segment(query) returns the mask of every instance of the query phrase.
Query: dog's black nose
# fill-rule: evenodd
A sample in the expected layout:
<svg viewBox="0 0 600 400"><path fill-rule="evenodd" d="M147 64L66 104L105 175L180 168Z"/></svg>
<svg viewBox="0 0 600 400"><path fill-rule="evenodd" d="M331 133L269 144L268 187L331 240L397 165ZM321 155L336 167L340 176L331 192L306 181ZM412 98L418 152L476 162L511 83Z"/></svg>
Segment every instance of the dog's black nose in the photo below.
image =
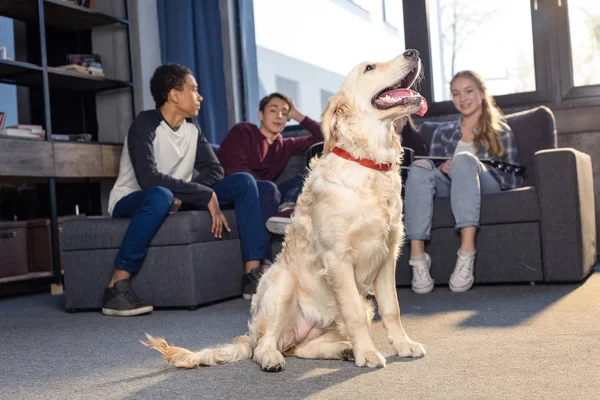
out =
<svg viewBox="0 0 600 400"><path fill-rule="evenodd" d="M417 50L413 49L409 49L404 52L404 57L407 58L417 58L419 57L419 53Z"/></svg>

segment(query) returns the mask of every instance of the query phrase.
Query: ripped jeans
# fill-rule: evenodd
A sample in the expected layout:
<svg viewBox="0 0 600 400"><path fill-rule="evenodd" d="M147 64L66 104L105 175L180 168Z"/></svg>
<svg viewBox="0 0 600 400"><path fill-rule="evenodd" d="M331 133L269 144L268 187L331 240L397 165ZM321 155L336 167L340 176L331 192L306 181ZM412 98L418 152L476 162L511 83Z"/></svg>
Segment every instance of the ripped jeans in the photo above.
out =
<svg viewBox="0 0 600 400"><path fill-rule="evenodd" d="M501 191L500 184L479 160L476 156L468 152L462 152L455 155L451 164L448 175L444 174L437 169L432 161L423 159L416 161L411 165L405 187L405 198L404 205L407 240L429 240L433 216L433 197L450 197L452 211L456 222L455 229L466 227L479 227L481 194L496 193Z"/></svg>

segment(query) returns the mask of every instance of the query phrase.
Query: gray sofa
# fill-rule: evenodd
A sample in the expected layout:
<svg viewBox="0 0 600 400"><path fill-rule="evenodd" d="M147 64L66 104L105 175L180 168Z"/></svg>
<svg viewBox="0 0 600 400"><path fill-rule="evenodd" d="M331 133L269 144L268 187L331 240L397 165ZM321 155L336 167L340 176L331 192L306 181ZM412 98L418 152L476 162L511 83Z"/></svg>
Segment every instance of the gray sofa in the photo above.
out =
<svg viewBox="0 0 600 400"><path fill-rule="evenodd" d="M185 307L193 309L200 305L240 296L243 270L243 262L235 215L231 208L224 211L232 232L225 232L222 240L215 239L210 232L211 218L208 211L184 211L168 216L152 241L140 272L132 280L133 287L140 296L156 307ZM115 256L131 219L113 219L106 217L90 217L63 223L61 235L61 246L63 254L65 304L66 310L101 309L103 292L113 272ZM306 167L306 156L302 154L292 157L276 181L284 181L301 172ZM219 146L213 146L216 152Z"/></svg>
<svg viewBox="0 0 600 400"><path fill-rule="evenodd" d="M475 283L525 282L579 282L588 275L596 261L596 231L592 165L590 156L572 148L557 148L557 136L552 111L545 107L538 108L506 116L515 135L522 165L526 167L524 185L519 189L483 196L481 204L481 226L478 232L476 242L478 252L475 264ZM434 215L431 240L426 244L426 250L432 258L432 276L437 284L446 284L454 268L457 250L460 246L460 237L454 228L454 220L448 198L437 198L434 202ZM407 243L397 264L397 285L411 285L411 268L408 263L409 253ZM439 122L424 122L419 133L429 143Z"/></svg>

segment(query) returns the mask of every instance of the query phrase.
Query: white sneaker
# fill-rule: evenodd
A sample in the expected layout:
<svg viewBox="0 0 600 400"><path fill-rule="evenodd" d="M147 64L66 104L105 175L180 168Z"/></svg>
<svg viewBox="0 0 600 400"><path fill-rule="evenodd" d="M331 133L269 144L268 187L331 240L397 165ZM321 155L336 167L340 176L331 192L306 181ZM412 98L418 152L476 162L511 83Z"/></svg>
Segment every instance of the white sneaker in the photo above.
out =
<svg viewBox="0 0 600 400"><path fill-rule="evenodd" d="M459 250L457 254L458 255L454 272L452 274L449 283L449 287L452 292L464 292L469 290L474 285L474 261L476 252L464 255Z"/></svg>
<svg viewBox="0 0 600 400"><path fill-rule="evenodd" d="M294 207L290 207L279 211L278 213L268 219L266 223L266 227L268 231L274 234L281 235L285 235L287 229L292 223L291 217L294 211Z"/></svg>
<svg viewBox="0 0 600 400"><path fill-rule="evenodd" d="M426 253L424 253L424 260L409 260L409 265L413 266L412 267L412 272L413 276L411 284L412 284L412 289L415 293L422 294L428 293L432 291L434 287L434 281L430 275L431 260L429 255Z"/></svg>

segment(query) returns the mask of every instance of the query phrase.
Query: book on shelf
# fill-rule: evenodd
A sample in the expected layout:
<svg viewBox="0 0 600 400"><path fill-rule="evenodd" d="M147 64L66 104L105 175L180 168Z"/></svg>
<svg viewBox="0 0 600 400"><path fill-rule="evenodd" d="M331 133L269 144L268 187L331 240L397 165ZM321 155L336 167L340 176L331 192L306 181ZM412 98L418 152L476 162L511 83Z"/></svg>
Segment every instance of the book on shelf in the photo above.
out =
<svg viewBox="0 0 600 400"><path fill-rule="evenodd" d="M73 2L77 5L88 8L92 8L93 6L93 0L73 0Z"/></svg>
<svg viewBox="0 0 600 400"><path fill-rule="evenodd" d="M33 131L29 129L9 128L0 129L0 136L20 138L25 138L43 140L45 136L44 131Z"/></svg>
<svg viewBox="0 0 600 400"><path fill-rule="evenodd" d="M45 132L42 126L40 125L33 125L21 124L17 125L14 125L6 127L10 129L27 130L36 135L40 135L44 137Z"/></svg>
<svg viewBox="0 0 600 400"><path fill-rule="evenodd" d="M104 75L102 63L101 58L98 54L67 54L66 60L67 64L62 66L57 67L57 68L73 72L89 74L89 75L103 77Z"/></svg>
<svg viewBox="0 0 600 400"><path fill-rule="evenodd" d="M56 67L58 69L89 75L93 76L104 77L104 73L100 70L83 67L79 65L74 64L71 64L67 65Z"/></svg>
<svg viewBox="0 0 600 400"><path fill-rule="evenodd" d="M87 133L81 133L79 134L53 134L51 135L51 139L55 141L64 141L85 142L90 142L92 138L92 135Z"/></svg>
<svg viewBox="0 0 600 400"><path fill-rule="evenodd" d="M87 8L92 8L93 6L93 0L61 0L62 2L69 3L73 3L73 4Z"/></svg>

